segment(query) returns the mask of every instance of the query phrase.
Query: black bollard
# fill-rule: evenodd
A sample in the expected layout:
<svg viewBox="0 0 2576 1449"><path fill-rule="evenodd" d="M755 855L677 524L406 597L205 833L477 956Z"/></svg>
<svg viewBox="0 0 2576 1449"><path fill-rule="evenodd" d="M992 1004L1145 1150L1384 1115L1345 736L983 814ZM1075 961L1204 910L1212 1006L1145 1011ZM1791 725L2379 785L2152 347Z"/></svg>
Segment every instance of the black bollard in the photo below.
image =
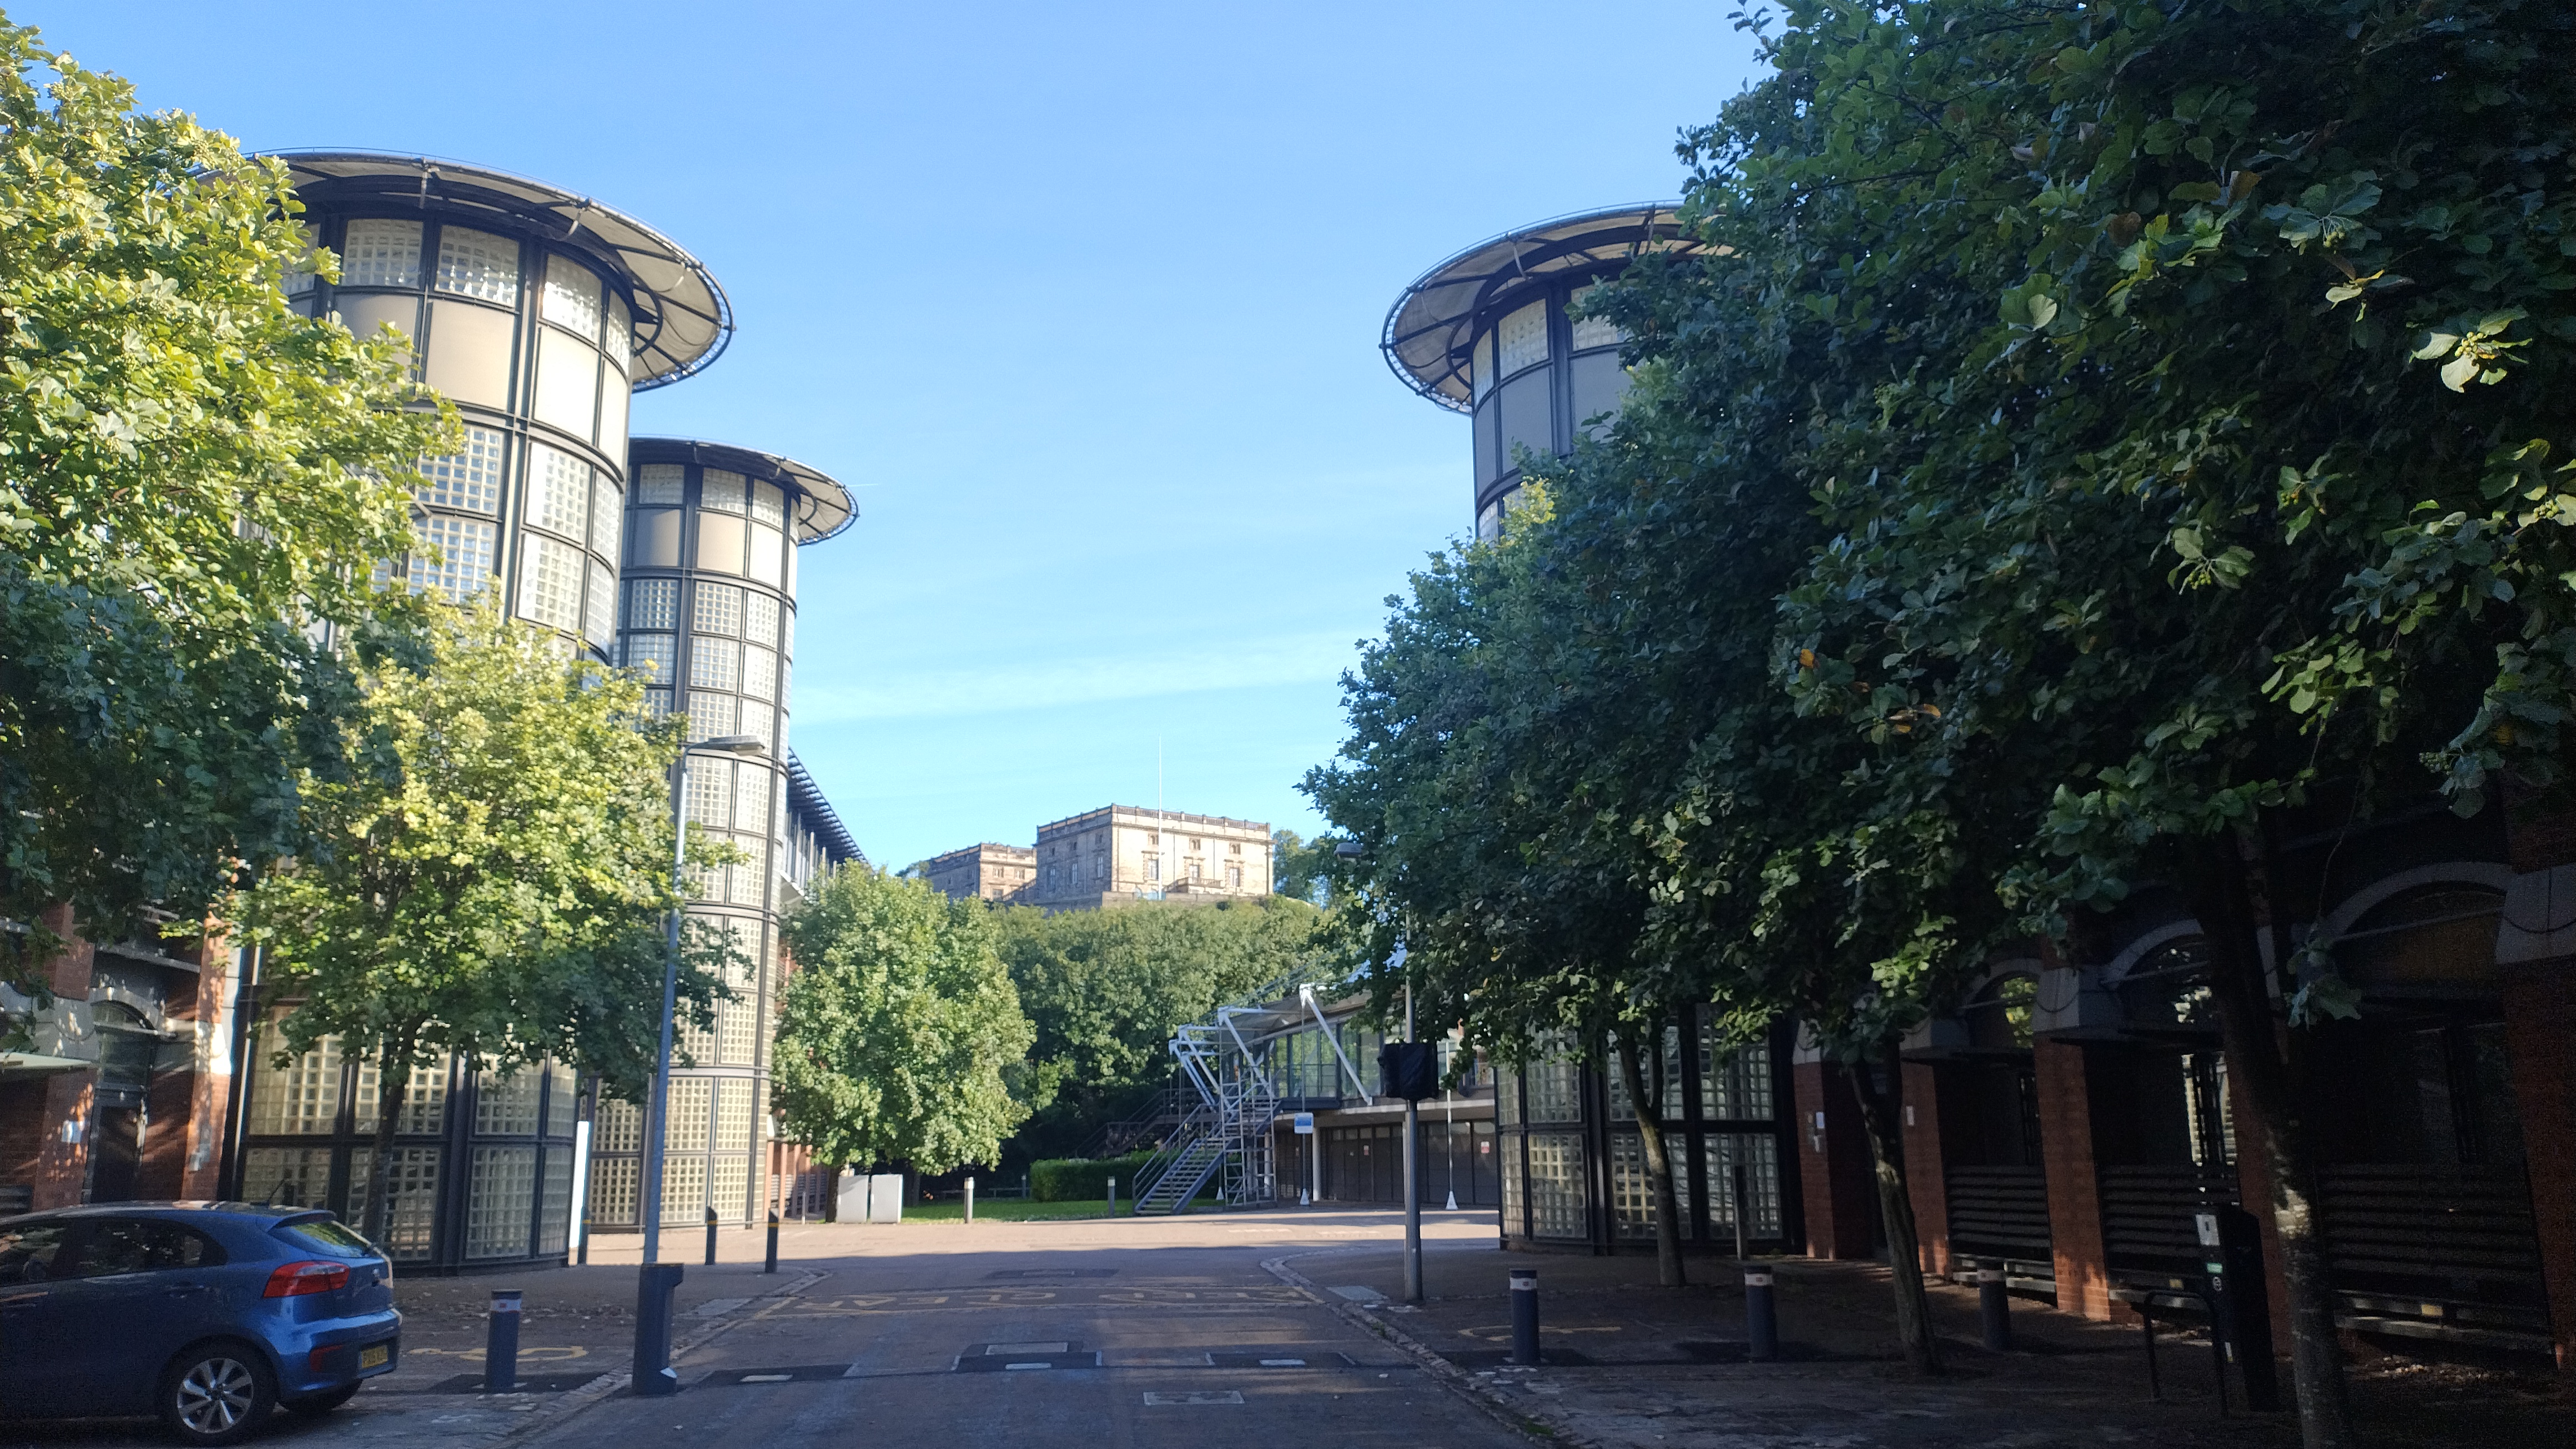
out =
<svg viewBox="0 0 2576 1449"><path fill-rule="evenodd" d="M779 1215L773 1211L768 1214L766 1250L763 1271L765 1275L773 1275L777 1272L778 1243L780 1223Z"/></svg>
<svg viewBox="0 0 2576 1449"><path fill-rule="evenodd" d="M1539 1336L1539 1312L1536 1269L1511 1269L1509 1275L1511 1292L1513 1341L1512 1362L1517 1365L1535 1367L1541 1363Z"/></svg>
<svg viewBox="0 0 2576 1449"><path fill-rule="evenodd" d="M582 1219L582 1228L576 1258L577 1264L588 1265L592 1234L592 1220L586 1207Z"/></svg>
<svg viewBox="0 0 2576 1449"><path fill-rule="evenodd" d="M705 1230L706 1234L704 1262L706 1266L714 1266L717 1260L718 1230L718 1218L715 1210L710 1206L705 1213Z"/></svg>
<svg viewBox="0 0 2576 1449"><path fill-rule="evenodd" d="M1748 1340L1748 1360L1759 1362L1777 1358L1778 1344L1772 1273L1764 1270L1749 1270L1744 1274Z"/></svg>
<svg viewBox="0 0 2576 1449"><path fill-rule="evenodd" d="M675 1293L683 1275L682 1265L674 1263L645 1264L640 1268L632 1389L637 1396L660 1396L676 1393L679 1386L675 1371L669 1366Z"/></svg>
<svg viewBox="0 0 2576 1449"><path fill-rule="evenodd" d="M484 1393L510 1393L516 1389L516 1367L523 1293L518 1290L494 1290L491 1295L487 1334Z"/></svg>
<svg viewBox="0 0 2576 1449"><path fill-rule="evenodd" d="M2006 1272L2000 1260L1987 1260L1977 1268L1976 1279L1978 1284L1984 1347L1991 1351L2006 1352L2013 1348L2013 1338Z"/></svg>

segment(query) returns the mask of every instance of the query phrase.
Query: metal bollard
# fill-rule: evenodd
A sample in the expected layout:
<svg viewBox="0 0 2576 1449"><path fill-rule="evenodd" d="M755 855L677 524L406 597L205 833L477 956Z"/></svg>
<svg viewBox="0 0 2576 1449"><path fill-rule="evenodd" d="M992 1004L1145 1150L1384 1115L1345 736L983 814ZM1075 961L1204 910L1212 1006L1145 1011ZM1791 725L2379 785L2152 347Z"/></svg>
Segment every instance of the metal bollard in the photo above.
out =
<svg viewBox="0 0 2576 1449"><path fill-rule="evenodd" d="M717 1260L718 1232L718 1218L715 1210L710 1207L705 1210L705 1266L714 1266Z"/></svg>
<svg viewBox="0 0 2576 1449"><path fill-rule="evenodd" d="M1516 1365L1535 1367L1541 1363L1537 1282L1537 1272L1533 1269L1511 1269L1509 1275L1511 1292L1513 1345L1512 1362Z"/></svg>
<svg viewBox="0 0 2576 1449"><path fill-rule="evenodd" d="M487 1332L484 1393L510 1393L516 1389L516 1368L523 1297L521 1290L496 1290L491 1293Z"/></svg>
<svg viewBox="0 0 2576 1449"><path fill-rule="evenodd" d="M763 1271L765 1275L775 1275L777 1267L780 1220L777 1211L771 1211L767 1218L766 1250Z"/></svg>
<svg viewBox="0 0 2576 1449"><path fill-rule="evenodd" d="M586 1207L582 1219L582 1230L577 1251L576 1262L581 1265L588 1265L593 1232L591 1215Z"/></svg>
<svg viewBox="0 0 2576 1449"><path fill-rule="evenodd" d="M1113 1175L1106 1178L1106 1196L1108 1215L1116 1216L1117 1186L1116 1177Z"/></svg>
<svg viewBox="0 0 2576 1449"><path fill-rule="evenodd" d="M1747 1318L1748 1360L1758 1362L1769 1361L1777 1357L1778 1343L1772 1272L1765 1270L1748 1270L1744 1276Z"/></svg>
<svg viewBox="0 0 2576 1449"><path fill-rule="evenodd" d="M1980 1263L1976 1273L1979 1295L1984 1347L1990 1351L2007 1352L2014 1348L2006 1272L2000 1260L1988 1260Z"/></svg>
<svg viewBox="0 0 2576 1449"><path fill-rule="evenodd" d="M638 1396L661 1396L678 1392L677 1373L669 1366L675 1293L683 1275L682 1265L671 1263L644 1264L640 1269L632 1390Z"/></svg>
<svg viewBox="0 0 2576 1449"><path fill-rule="evenodd" d="M974 1221L974 1207L975 1179L970 1176L964 1179L963 1190L963 1222L970 1224Z"/></svg>

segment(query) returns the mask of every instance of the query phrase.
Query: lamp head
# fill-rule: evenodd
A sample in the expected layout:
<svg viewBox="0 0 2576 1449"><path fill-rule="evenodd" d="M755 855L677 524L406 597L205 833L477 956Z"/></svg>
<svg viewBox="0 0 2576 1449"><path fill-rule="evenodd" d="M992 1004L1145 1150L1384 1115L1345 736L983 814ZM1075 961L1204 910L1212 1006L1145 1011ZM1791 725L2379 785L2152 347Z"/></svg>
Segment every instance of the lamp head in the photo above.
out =
<svg viewBox="0 0 2576 1449"><path fill-rule="evenodd" d="M744 734L711 737L694 743L689 748L722 752L745 756L761 755L767 753L766 745L759 736Z"/></svg>

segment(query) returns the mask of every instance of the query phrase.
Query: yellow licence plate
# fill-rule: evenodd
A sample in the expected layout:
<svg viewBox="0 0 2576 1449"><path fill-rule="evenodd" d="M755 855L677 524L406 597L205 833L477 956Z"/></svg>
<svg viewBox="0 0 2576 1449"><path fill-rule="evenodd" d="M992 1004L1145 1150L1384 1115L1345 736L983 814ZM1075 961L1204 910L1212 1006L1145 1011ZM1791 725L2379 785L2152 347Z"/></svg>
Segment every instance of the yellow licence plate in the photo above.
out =
<svg viewBox="0 0 2576 1449"><path fill-rule="evenodd" d="M382 1367L390 1361L391 1345L379 1344L366 1347L361 1350L358 1367L362 1370Z"/></svg>

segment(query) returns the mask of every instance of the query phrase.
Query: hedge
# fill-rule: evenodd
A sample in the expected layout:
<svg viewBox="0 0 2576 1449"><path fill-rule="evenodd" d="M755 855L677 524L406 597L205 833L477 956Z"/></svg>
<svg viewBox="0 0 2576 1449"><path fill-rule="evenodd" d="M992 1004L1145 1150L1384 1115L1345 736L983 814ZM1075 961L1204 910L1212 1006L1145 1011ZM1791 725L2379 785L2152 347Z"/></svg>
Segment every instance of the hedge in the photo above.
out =
<svg viewBox="0 0 2576 1449"><path fill-rule="evenodd" d="M1132 1199L1134 1175L1146 1164L1151 1154L1141 1153L1110 1159L1052 1159L1033 1162L1028 1170L1032 1200L1054 1202L1099 1200L1107 1178L1116 1177L1121 1201Z"/></svg>

